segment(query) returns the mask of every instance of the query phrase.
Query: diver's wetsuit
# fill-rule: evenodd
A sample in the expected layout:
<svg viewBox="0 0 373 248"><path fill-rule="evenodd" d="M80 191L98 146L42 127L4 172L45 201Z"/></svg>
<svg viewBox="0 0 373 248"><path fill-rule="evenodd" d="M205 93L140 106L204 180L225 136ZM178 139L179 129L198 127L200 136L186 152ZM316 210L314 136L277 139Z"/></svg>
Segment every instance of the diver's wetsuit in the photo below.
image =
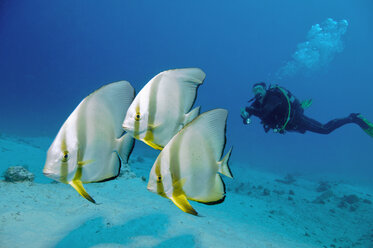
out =
<svg viewBox="0 0 373 248"><path fill-rule="evenodd" d="M319 122L304 115L304 110L301 104L289 91L274 85L268 89L263 99L262 104L257 98L250 106L245 108L245 109L248 114L248 118L243 118L244 124L247 124L246 120L252 115L259 117L266 133L271 129L272 129L280 133L284 133L284 131L293 131L303 133L307 131L323 134L327 134L344 125L350 123L355 123L364 129L368 125L356 116L359 114L350 114L347 118L334 119L325 124ZM289 111L289 104L290 106L290 114Z"/></svg>

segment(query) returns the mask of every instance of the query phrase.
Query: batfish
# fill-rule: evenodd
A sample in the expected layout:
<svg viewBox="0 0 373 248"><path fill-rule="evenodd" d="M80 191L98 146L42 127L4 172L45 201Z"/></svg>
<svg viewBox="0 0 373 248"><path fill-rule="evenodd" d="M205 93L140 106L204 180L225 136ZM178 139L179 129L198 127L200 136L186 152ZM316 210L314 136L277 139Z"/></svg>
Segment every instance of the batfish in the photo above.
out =
<svg viewBox="0 0 373 248"><path fill-rule="evenodd" d="M121 126L128 108L134 99L135 92L132 86L126 80L106 85L91 94L81 101L62 126L48 151L45 165L43 172L46 176L63 183L69 184L81 194L86 199L94 203L96 201L84 190L83 183L101 182L112 179L118 176L121 166L121 162L126 163L132 151L134 143L133 137L128 134L124 134Z"/></svg>
<svg viewBox="0 0 373 248"><path fill-rule="evenodd" d="M190 111L196 98L197 88L204 82L205 74L201 69L195 68L185 68L165 71L160 73L150 80L141 90L135 98L128 110L125 118L122 127L135 138L144 142L148 145L156 149L161 150L178 131L199 115L200 108L198 107Z"/></svg>
<svg viewBox="0 0 373 248"><path fill-rule="evenodd" d="M202 114L188 124L173 137L160 153L155 162L151 170L147 187L150 191L172 200L175 205L185 212L196 215L197 213L187 200L191 200L207 204L216 204L222 202L225 197L225 185L219 173L229 177L233 178L232 174L229 168L228 163L231 154L231 150L221 159L225 144L225 131L226 127L227 111L223 109L215 109Z"/></svg>

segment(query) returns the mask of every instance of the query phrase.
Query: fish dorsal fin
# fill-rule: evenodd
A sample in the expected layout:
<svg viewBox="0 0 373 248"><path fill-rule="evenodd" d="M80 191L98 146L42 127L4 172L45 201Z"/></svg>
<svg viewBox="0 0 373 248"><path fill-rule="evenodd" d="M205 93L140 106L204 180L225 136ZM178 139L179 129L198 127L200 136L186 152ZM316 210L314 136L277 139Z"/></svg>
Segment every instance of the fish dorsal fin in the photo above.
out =
<svg viewBox="0 0 373 248"><path fill-rule="evenodd" d="M197 68L185 68L181 69L177 69L165 71L157 75L154 79L159 78L164 86L169 90L180 92L182 95L182 105L184 113L187 113L192 107L195 101L197 93L197 88L202 84L204 80L206 75L201 69Z"/></svg>
<svg viewBox="0 0 373 248"><path fill-rule="evenodd" d="M190 214L194 215L198 215L197 211L192 207L188 201L186 196L183 190L182 189L182 184L186 181L184 180L179 180L178 182L174 183L173 188L173 193L171 198L170 198L175 205L183 211Z"/></svg>
<svg viewBox="0 0 373 248"><path fill-rule="evenodd" d="M83 186L82 182L79 180L74 180L68 183L82 196L86 199L93 203L96 203L94 199L87 193Z"/></svg>
<svg viewBox="0 0 373 248"><path fill-rule="evenodd" d="M129 82L125 81L118 81L120 82L111 83L104 86L97 90L91 94L85 99L87 102L87 111L90 111L91 114L97 112L97 109L105 109L109 111L110 118L112 118L113 123L116 137L118 138L122 134L123 130L121 126L126 114L128 109L134 98L135 92L133 88Z"/></svg>
<svg viewBox="0 0 373 248"><path fill-rule="evenodd" d="M211 146L213 154L217 162L220 160L225 144L225 133L226 123L228 111L224 109L215 109L204 113L200 115L185 127L182 131L183 136L193 135L193 136L197 135L207 142L209 146Z"/></svg>

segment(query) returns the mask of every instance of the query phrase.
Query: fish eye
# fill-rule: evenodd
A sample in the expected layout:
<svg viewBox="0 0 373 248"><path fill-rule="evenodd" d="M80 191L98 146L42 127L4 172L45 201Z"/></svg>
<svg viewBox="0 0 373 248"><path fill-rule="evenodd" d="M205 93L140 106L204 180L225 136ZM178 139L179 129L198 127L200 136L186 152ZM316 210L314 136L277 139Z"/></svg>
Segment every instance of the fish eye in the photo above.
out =
<svg viewBox="0 0 373 248"><path fill-rule="evenodd" d="M63 154L62 158L62 162L67 162L69 159L68 151L64 151Z"/></svg>
<svg viewBox="0 0 373 248"><path fill-rule="evenodd" d="M140 113L136 113L135 118L136 121L139 121L141 118Z"/></svg>
<svg viewBox="0 0 373 248"><path fill-rule="evenodd" d="M159 176L157 178L157 182L161 182L162 178L163 177Z"/></svg>

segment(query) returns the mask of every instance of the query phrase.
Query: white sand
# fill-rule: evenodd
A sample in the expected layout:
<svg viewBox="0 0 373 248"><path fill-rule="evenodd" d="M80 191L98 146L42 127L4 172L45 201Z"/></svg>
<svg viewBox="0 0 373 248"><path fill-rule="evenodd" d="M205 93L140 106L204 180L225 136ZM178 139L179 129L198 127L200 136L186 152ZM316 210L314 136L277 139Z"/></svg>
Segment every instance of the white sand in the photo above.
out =
<svg viewBox="0 0 373 248"><path fill-rule="evenodd" d="M226 200L221 204L211 206L190 202L202 217L196 217L182 212L170 201L146 190L146 183L140 176L147 176L154 160L150 157L144 157L144 161L137 161L140 150L136 150L131 158L131 167L138 177L129 179L124 176L109 182L85 185L86 190L99 204L93 204L84 199L71 186L58 183L52 183L41 175L46 150L51 139L34 139L22 140L2 136L0 140L0 174L12 165L28 165L30 171L36 174L35 182L11 183L0 181L0 247L248 247L252 248L259 247L373 247L373 204L364 203L363 199L373 201L373 189L339 183L332 184L333 195L322 204L311 203L320 193L316 192L317 182L296 178L296 182L291 185L275 182L280 176L249 169L239 174L239 179L230 182L226 177L228 187ZM341 196L355 194L360 198L355 211L338 207ZM231 164L233 172L238 173L238 168ZM269 189L269 195L263 195L263 189ZM295 195L289 195L289 190L293 191Z"/></svg>

